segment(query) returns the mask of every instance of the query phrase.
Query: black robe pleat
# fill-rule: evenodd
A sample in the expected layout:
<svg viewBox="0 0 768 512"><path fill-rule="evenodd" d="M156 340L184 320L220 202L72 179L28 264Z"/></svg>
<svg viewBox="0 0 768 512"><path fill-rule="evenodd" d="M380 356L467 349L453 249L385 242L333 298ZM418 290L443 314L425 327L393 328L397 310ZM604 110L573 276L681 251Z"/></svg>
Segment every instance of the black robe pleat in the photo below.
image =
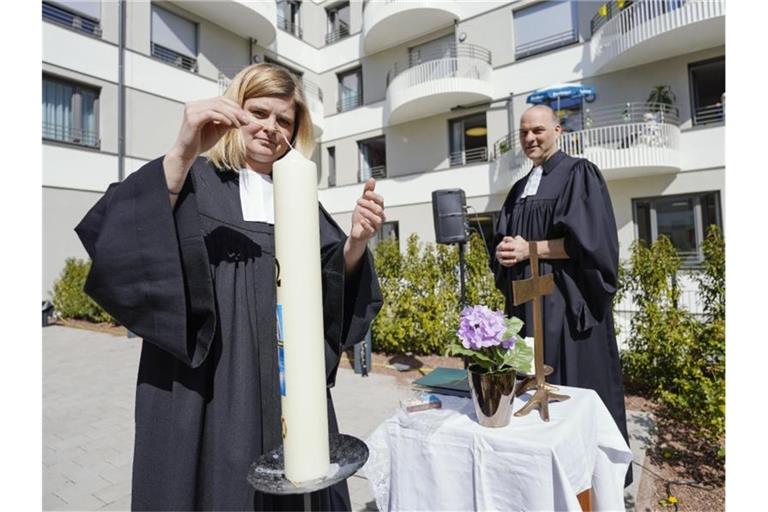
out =
<svg viewBox="0 0 768 512"><path fill-rule="evenodd" d="M190 171L175 208L171 208L160 157L150 162L118 184L113 184L75 229L93 262L85 291L121 323L143 339L136 395L132 501L133 510L299 510L303 505L301 497L278 497L255 492L246 479L251 462L281 444L276 327L274 227L267 223L243 221L236 173L217 170L200 157ZM356 275L345 277L343 251L346 236L326 211L319 205L327 388L332 388L342 351L362 339L383 302L371 255L367 252ZM312 495L313 510L350 510L346 481ZM328 390L329 429L339 432Z"/></svg>
<svg viewBox="0 0 768 512"><path fill-rule="evenodd" d="M494 248L506 236L520 236L529 241L536 241L563 238L569 259L539 259L539 274L553 274L556 287L554 293L543 297L544 361L555 370L548 379L550 383L592 389L596 391L610 412L623 436L628 441L622 377L612 315L612 300L617 290L618 256L619 252L617 230L610 196L600 170L587 160L573 158L559 150L544 163L542 177L536 194L520 199L530 174L516 182L505 200L495 228ZM492 256L491 263L498 289L505 295L505 313L521 318L525 323L523 334L533 336L532 302L514 307L511 281L531 277L530 260L511 267L503 267ZM626 486L632 481L631 465L627 474Z"/></svg>

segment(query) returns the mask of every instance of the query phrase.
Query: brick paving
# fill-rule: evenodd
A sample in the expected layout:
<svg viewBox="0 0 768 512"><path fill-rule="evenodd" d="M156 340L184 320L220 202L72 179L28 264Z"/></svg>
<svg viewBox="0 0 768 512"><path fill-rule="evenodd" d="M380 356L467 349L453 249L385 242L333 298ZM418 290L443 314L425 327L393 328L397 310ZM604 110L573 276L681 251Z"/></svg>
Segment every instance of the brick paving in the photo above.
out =
<svg viewBox="0 0 768 512"><path fill-rule="evenodd" d="M43 510L129 510L134 425L133 420L135 385L141 340L58 326L43 329ZM342 432L365 440L379 423L392 414L401 399L409 393L408 386L392 376L376 374L363 378L345 367L338 371L337 384L332 393L339 423ZM646 414L629 412L631 444L638 463L643 459L643 447L651 441L652 424ZM367 480L356 474L348 480L354 511L377 510ZM637 487L635 483L627 497L628 506L643 509L633 501Z"/></svg>

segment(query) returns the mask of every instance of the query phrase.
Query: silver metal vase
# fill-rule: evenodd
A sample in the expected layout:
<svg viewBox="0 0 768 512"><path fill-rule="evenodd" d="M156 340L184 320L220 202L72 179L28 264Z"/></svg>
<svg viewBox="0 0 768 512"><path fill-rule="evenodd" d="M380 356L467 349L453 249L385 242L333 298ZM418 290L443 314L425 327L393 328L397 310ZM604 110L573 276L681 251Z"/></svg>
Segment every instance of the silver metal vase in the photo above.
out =
<svg viewBox="0 0 768 512"><path fill-rule="evenodd" d="M479 424L483 426L496 428L508 425L511 417L513 401L515 395L516 373L514 369L502 372L490 373L475 365L470 365L467 370L472 399Z"/></svg>

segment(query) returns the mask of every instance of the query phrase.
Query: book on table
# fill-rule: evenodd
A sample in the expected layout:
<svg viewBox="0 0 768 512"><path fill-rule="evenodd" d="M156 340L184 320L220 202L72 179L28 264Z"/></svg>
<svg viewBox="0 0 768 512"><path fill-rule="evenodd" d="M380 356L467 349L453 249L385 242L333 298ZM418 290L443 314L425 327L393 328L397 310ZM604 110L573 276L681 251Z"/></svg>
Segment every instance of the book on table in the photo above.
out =
<svg viewBox="0 0 768 512"><path fill-rule="evenodd" d="M419 388L429 390L435 393L464 397L468 397L470 393L467 377L467 371L464 369L441 367L436 367L428 374L414 381L413 384Z"/></svg>

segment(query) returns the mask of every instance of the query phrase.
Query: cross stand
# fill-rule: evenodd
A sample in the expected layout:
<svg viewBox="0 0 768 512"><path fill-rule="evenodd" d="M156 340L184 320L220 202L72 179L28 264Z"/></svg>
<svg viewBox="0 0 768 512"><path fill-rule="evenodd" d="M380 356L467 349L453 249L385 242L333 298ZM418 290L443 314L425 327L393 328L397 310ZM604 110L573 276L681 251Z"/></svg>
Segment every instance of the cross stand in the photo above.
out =
<svg viewBox="0 0 768 512"><path fill-rule="evenodd" d="M282 495L292 495L299 494L303 495L303 511L311 511L311 493L326 488L351 476L364 465L368 458L369 451L364 442L350 435L330 433L329 438L330 460L331 465L329 474L316 480L295 484L285 478L283 450L283 445L263 455L251 465L246 480L258 491L269 494Z"/></svg>
<svg viewBox="0 0 768 512"><path fill-rule="evenodd" d="M531 278L513 281L513 304L517 306L533 300L534 348L535 378L524 383L520 392L521 393L535 388L535 393L521 409L513 414L518 417L526 415L535 408L539 410L540 417L544 422L549 422L549 410L548 405L550 401L566 401L570 396L554 393L559 389L545 381L545 376L552 373L552 368L544 365L542 310L541 296L551 294L554 290L553 274L539 275L537 245L535 241L529 243L529 254L531 270Z"/></svg>

